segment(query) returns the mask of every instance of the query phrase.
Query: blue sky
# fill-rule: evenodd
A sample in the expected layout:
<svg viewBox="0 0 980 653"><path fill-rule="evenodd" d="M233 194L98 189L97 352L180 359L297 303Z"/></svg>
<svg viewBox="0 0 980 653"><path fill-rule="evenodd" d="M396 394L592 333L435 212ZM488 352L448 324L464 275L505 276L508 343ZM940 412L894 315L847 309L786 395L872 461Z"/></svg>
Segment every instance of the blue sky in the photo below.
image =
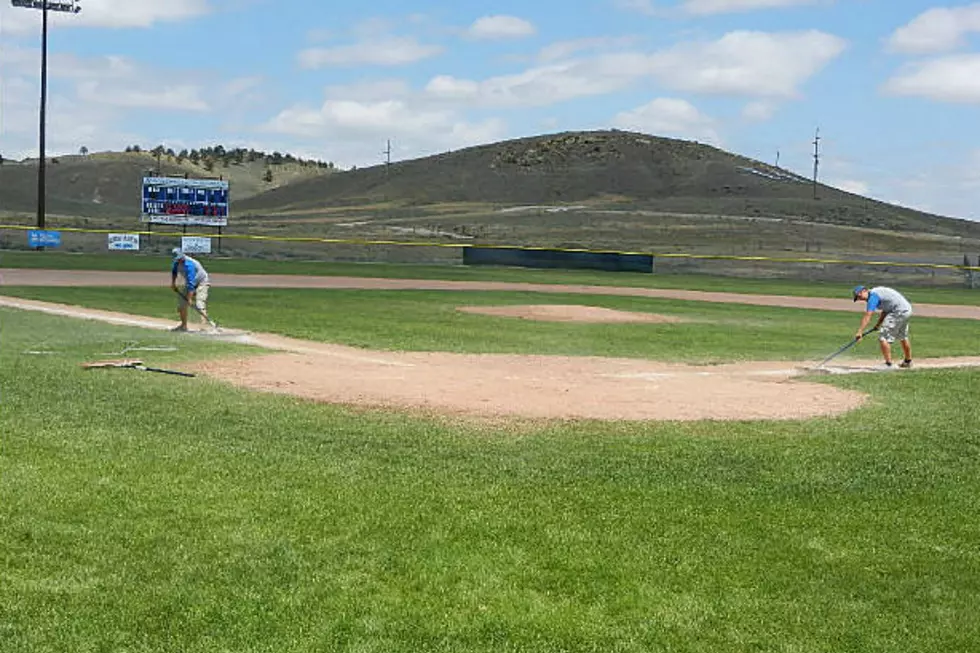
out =
<svg viewBox="0 0 980 653"><path fill-rule="evenodd" d="M925 0L580 0L413 2L338 3L307 0L80 0L80 15L53 15L50 37L49 152L64 153L164 144L175 149L216 144L280 151L360 167L381 162L388 138L397 160L513 137L565 130L619 128L702 141L773 163L810 175L815 130L820 127L822 180L873 197L959 217L980 219L980 2L939 4ZM36 155L40 12L0 3L0 154L17 159Z"/></svg>

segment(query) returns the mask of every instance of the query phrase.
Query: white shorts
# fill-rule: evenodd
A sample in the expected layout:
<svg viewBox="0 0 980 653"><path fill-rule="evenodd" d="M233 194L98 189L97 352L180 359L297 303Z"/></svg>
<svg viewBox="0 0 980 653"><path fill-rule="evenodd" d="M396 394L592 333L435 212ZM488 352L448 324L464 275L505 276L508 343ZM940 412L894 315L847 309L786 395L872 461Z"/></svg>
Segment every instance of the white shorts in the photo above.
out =
<svg viewBox="0 0 980 653"><path fill-rule="evenodd" d="M198 286L195 293L194 303L197 309L206 314L207 310L207 303L210 285L206 283ZM181 294L178 298L178 308L183 309L189 304L184 298L186 295L186 287L177 286Z"/></svg>
<svg viewBox="0 0 980 653"><path fill-rule="evenodd" d="M897 340L905 340L909 338L909 320L911 316L911 312L894 312L886 315L881 325L879 339L886 342L891 343Z"/></svg>

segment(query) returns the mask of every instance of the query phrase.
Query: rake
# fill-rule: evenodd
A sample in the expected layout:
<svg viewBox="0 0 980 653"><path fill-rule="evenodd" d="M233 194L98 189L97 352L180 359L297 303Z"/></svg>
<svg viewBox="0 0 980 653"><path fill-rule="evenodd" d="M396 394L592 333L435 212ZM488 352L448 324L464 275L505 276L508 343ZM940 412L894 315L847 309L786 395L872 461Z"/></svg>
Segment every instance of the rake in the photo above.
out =
<svg viewBox="0 0 980 653"><path fill-rule="evenodd" d="M175 288L174 291L187 303L193 307L193 309L205 319L213 330L217 330L218 326L208 315L197 306L195 302L191 302L188 296Z"/></svg>
<svg viewBox="0 0 980 653"><path fill-rule="evenodd" d="M842 347L819 363L813 370L818 370L824 366L824 365L849 349L859 342L859 338L854 338ZM876 326L862 333L862 338L872 333L877 330Z"/></svg>
<svg viewBox="0 0 980 653"><path fill-rule="evenodd" d="M135 359L122 359L118 360L109 360L84 363L80 366L85 369L110 368L122 368L135 369L140 371L153 372L188 377L195 377L195 374L173 370L151 367L146 366L141 360Z"/></svg>

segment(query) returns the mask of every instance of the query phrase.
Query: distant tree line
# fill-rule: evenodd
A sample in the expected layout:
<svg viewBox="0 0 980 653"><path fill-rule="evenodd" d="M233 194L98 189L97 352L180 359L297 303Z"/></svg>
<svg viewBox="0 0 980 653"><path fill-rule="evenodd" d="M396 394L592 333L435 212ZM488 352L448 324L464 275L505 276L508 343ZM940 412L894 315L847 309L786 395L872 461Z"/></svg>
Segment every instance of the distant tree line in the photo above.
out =
<svg viewBox="0 0 980 653"><path fill-rule="evenodd" d="M183 149L177 152L172 148L168 148L161 144L150 150L145 150L138 145L133 145L125 148L125 152L130 153L148 152L158 158L165 156L180 163L186 160L194 164L199 165L210 171L219 165L226 168L232 165L240 165L260 161L267 166L275 166L289 164L295 164L304 167L314 167L331 170L335 169L335 163L318 160L298 158L290 154L284 154L277 151L270 154L262 151L241 148L227 149L220 145L196 149Z"/></svg>

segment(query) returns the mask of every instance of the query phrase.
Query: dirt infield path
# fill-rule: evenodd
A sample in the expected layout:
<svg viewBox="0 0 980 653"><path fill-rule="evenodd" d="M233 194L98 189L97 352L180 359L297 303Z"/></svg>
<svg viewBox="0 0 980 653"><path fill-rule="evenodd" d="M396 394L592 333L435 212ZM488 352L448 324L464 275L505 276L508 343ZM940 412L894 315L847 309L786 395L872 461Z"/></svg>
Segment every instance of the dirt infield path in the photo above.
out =
<svg viewBox="0 0 980 653"><path fill-rule="evenodd" d="M723 420L802 419L843 414L866 403L866 395L796 378L805 372L804 363L762 362L699 366L620 358L457 354L414 352L383 352L259 333L222 329L218 333L192 332L181 337L209 337L275 352L203 361L184 368L248 388L340 404L422 409L451 414L564 419L641 420ZM175 324L169 320L0 296L0 306L163 331ZM979 358L923 360L918 364L925 368L980 366ZM868 364L855 363L836 372L868 371Z"/></svg>
<svg viewBox="0 0 980 653"><path fill-rule="evenodd" d="M499 282L481 282L345 277L274 275L237 275L211 274L214 287L259 288L355 289L485 291L506 291L628 296L822 310L858 312L861 306L847 299L809 298L778 295L761 295L682 290L581 285L563 285ZM127 287L168 286L169 272L121 272L0 269L0 286L106 286ZM915 315L922 317L954 318L980 320L980 306L946 305L915 303Z"/></svg>
<svg viewBox="0 0 980 653"><path fill-rule="evenodd" d="M264 355L242 355L181 367L252 389L288 394L331 403L420 409L452 414L571 419L659 420L734 419L797 419L839 414L860 406L867 399L861 394L817 383L786 382L800 372L788 363L757 363L706 368L638 360L583 357L492 355L373 351L338 345L305 341L269 334L223 330L214 337L277 352ZM165 331L175 324L168 320L0 296L0 306ZM192 332L183 337L205 337L204 332Z"/></svg>

